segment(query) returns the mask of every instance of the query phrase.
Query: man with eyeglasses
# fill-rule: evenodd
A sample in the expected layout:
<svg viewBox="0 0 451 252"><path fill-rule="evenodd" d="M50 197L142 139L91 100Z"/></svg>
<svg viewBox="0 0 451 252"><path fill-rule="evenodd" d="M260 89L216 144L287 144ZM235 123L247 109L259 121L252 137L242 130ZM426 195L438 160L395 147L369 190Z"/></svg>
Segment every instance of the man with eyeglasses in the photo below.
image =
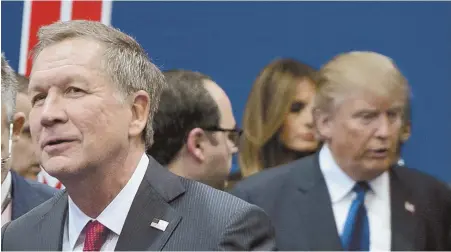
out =
<svg viewBox="0 0 451 252"><path fill-rule="evenodd" d="M230 101L225 92L209 77L201 73L184 70L171 70L164 73L169 86L162 94L154 122L154 143L147 152L177 175L202 182L218 189L223 189L231 167L232 155L237 152L237 144L242 130L237 129Z"/></svg>
<svg viewBox="0 0 451 252"><path fill-rule="evenodd" d="M15 73L9 65L2 52L1 59L1 79L2 113L1 154L1 226L10 221L16 219L42 203L52 197L56 190L40 183L26 180L13 171L10 171L11 165L10 161L12 140L20 138L20 133L25 121L25 116L23 112L19 112L15 113L16 97L18 85Z"/></svg>

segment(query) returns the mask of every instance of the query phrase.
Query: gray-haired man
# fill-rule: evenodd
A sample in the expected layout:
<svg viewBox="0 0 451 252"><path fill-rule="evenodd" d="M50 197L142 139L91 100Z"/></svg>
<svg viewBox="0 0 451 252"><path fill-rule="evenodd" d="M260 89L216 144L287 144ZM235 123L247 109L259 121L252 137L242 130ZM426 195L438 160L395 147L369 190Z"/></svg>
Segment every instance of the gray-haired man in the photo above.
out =
<svg viewBox="0 0 451 252"><path fill-rule="evenodd" d="M38 35L39 41L35 52L28 93L31 99L32 107L29 118L31 135L43 169L63 183L67 189L33 211L25 217L13 222L2 230L2 250L64 250L75 251L130 250L134 251L151 250L266 250L274 248L273 230L265 213L260 209L228 194L191 180L176 176L145 154L145 148L153 143L152 121L165 80L159 69L150 62L145 51L134 39L115 29L97 22L79 20L52 24L41 28Z"/></svg>

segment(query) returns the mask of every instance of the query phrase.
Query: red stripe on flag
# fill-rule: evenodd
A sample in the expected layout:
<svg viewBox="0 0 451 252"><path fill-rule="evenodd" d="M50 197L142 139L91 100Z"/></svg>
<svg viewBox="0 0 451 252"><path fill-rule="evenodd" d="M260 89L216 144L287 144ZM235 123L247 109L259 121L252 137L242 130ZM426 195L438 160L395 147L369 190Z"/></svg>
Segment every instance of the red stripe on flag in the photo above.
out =
<svg viewBox="0 0 451 252"><path fill-rule="evenodd" d="M37 42L37 32L41 26L50 24L60 20L61 1L42 1L36 0L32 2L31 13L30 25L28 47L28 51L26 72L26 76L30 76L29 75L31 71L32 60L29 54Z"/></svg>
<svg viewBox="0 0 451 252"><path fill-rule="evenodd" d="M72 20L77 20L81 19L86 20L99 21L101 20L102 6L102 1L94 0L89 1L79 0L74 0L72 4Z"/></svg>

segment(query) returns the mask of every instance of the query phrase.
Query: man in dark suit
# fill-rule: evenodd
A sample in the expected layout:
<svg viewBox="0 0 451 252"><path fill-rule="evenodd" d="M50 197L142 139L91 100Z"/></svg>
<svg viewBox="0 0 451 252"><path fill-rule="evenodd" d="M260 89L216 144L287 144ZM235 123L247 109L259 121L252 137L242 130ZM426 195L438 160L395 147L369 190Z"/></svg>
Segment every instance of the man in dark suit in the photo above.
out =
<svg viewBox="0 0 451 252"><path fill-rule="evenodd" d="M32 141L40 148L36 150L44 170L62 182L66 188L49 201L2 228L2 250L65 250L74 251L153 250L274 250L274 234L268 218L261 209L237 198L198 182L177 176L159 165L152 157L145 154L145 148L153 143L152 121L165 80L158 68L152 64L143 48L131 37L111 27L97 22L78 20L56 23L41 28L30 77L29 94L32 104L30 115L30 126Z"/></svg>
<svg viewBox="0 0 451 252"><path fill-rule="evenodd" d="M163 92L154 121L154 143L147 152L161 164L177 175L204 183L218 189L223 189L231 168L232 156L236 151L241 130L236 128L236 123L230 101L224 90L209 77L203 74L186 70L170 70L163 73L169 86Z"/></svg>
<svg viewBox="0 0 451 252"><path fill-rule="evenodd" d="M11 154L10 150L11 138L16 140L20 137L20 133L25 120L25 116L22 112L15 113L16 104L15 99L17 92L17 80L14 72L2 53L1 58L1 79L2 101L2 136L1 149L2 153L1 176L1 181L2 225L21 216L40 204L52 197L56 190L39 183L26 180L14 172L10 170L11 163L9 159ZM15 153L17 159L19 154Z"/></svg>
<svg viewBox="0 0 451 252"><path fill-rule="evenodd" d="M233 190L233 194L261 207L269 214L276 230L276 244L279 250L445 250L450 250L449 236L451 221L451 195L445 184L419 171L396 165L403 118L403 112L409 93L407 82L390 58L370 52L352 52L337 56L320 69L314 107L314 117L317 134L325 142L319 153L282 166L266 170L238 184Z"/></svg>

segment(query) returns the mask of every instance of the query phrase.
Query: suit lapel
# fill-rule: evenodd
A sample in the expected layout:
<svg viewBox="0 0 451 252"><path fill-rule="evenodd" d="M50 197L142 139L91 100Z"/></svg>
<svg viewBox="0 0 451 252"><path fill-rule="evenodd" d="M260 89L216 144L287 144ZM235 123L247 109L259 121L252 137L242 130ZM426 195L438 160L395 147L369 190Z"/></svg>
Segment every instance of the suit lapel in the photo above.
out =
<svg viewBox="0 0 451 252"><path fill-rule="evenodd" d="M35 239L35 242L31 244L36 244L35 251L62 251L62 245L64 230L64 226L66 218L68 203L68 196L66 190L57 193L52 200L54 203L50 205L50 208L48 212L44 214L37 224L36 227L36 233L43 234L32 237L26 237L26 239Z"/></svg>
<svg viewBox="0 0 451 252"><path fill-rule="evenodd" d="M341 242L338 233L332 208L331 201L328 190L319 166L318 154L308 158L302 167L297 167L292 170L293 174L291 184L295 186L294 190L295 194L292 200L295 202L295 206L300 222L294 224L299 226L297 230L301 228L303 233L302 236L307 238L303 240L299 240L299 242L306 242L310 245L306 250L342 250Z"/></svg>
<svg viewBox="0 0 451 252"><path fill-rule="evenodd" d="M413 250L422 250L424 247L424 235L417 235L421 230L417 210L418 206L407 189L403 184L401 179L396 172L396 167L390 171L390 184L391 206L391 231L392 237L391 246L392 250L402 250L406 251Z"/></svg>
<svg viewBox="0 0 451 252"><path fill-rule="evenodd" d="M139 188L126 219L117 244L115 250L120 251L129 250L136 251L149 250L153 251L162 249L182 218L182 216L173 209L169 203L185 191L179 177L171 173L165 168L160 165L151 157L149 157L149 165L147 169L146 174ZM165 230L161 230L150 225L155 220L162 220L169 223Z"/></svg>

